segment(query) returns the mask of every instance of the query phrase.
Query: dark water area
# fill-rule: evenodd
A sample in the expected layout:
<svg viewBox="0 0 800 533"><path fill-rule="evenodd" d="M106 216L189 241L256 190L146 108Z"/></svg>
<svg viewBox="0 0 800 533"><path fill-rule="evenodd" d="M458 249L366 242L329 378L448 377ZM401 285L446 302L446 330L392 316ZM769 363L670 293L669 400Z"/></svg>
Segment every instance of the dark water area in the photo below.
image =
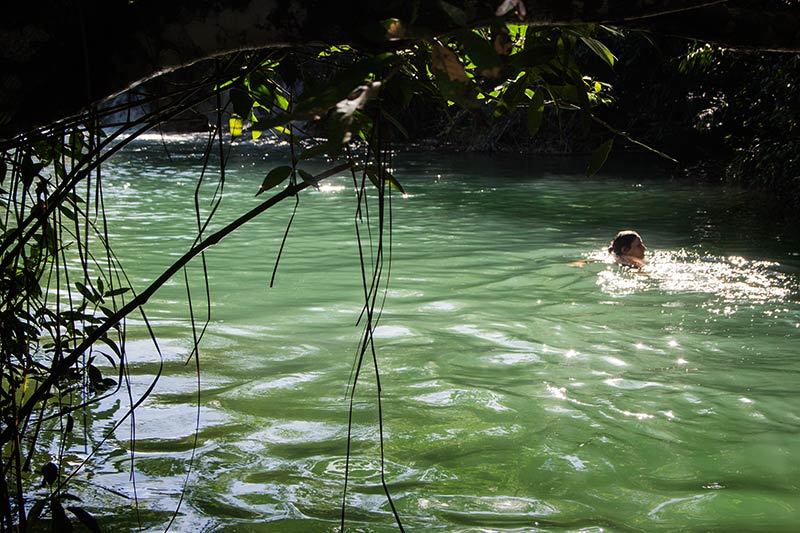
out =
<svg viewBox="0 0 800 533"><path fill-rule="evenodd" d="M401 152L395 156L394 171L408 195L393 194L391 273L375 338L382 387L386 481L407 531L488 532L553 531L796 531L800 520L800 356L796 347L800 328L800 239L772 217L768 200L734 188L669 179L641 161L619 160L591 179L583 176L583 160ZM350 177L337 176L303 193L272 290L267 286L294 202L284 202L206 253L212 298L210 322L200 349L200 394L194 362L186 365L193 339L183 276L177 276L145 305L164 359L158 357L139 318L128 322L128 351L132 397L142 394L164 365L153 393L135 413L135 457L129 422L115 430L88 464L76 490L107 528L163 530L182 498L172 531L338 531L345 468L349 386L360 330L356 325L363 296L354 223L355 201ZM197 232L192 195L201 167L198 142L190 137L169 138L170 160L157 139L137 141L107 167L105 190L113 243L137 290L141 290L190 246ZM347 530L377 532L397 530L381 484L374 369L367 363L356 392L347 507ZM212 231L262 200L253 196L269 168L285 163L286 155L274 147L238 146L232 150L221 206ZM602 249L619 229L638 229L649 249L649 264L639 272L603 262ZM131 401L125 391L97 406L88 436L98 443ZM205 316L200 263L187 270L202 320ZM205 207L217 185L209 182L201 187ZM580 269L567 265L580 258L601 259ZM71 451L76 462L85 451L77 442Z"/></svg>

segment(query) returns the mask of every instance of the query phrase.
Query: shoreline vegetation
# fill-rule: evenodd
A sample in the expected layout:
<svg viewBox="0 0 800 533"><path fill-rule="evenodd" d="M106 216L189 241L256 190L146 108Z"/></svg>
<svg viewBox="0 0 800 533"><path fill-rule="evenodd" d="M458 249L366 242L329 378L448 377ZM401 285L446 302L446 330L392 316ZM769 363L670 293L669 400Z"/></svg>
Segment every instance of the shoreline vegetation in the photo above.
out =
<svg viewBox="0 0 800 533"><path fill-rule="evenodd" d="M780 198L776 208L790 218L800 217L800 96L796 80L800 78L800 53L740 52L679 38L632 33L610 36L609 48L618 56L613 70L588 49L575 48L580 69L609 85L609 99L593 108L591 126L576 109L559 109L559 105L546 105L536 136L529 135L526 107L517 108L504 117L490 116L480 110L442 106L429 95L415 95L406 106L391 110L405 131L392 135L392 144L403 149L457 153L464 152L575 157L586 158L611 138L615 139L607 161L622 153L652 156L653 164L663 168L670 178L730 184ZM201 131L213 124L212 105L203 106L159 127L165 132ZM311 125L307 134L325 136ZM182 71L171 76L187 76ZM616 133L609 133L610 124Z"/></svg>

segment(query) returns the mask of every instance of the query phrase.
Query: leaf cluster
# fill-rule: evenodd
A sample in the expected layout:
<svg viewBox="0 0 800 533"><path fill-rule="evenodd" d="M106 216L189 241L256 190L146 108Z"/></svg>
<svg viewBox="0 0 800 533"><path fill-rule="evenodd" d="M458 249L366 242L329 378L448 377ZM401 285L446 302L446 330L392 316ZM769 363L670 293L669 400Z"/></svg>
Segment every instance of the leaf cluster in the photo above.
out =
<svg viewBox="0 0 800 533"><path fill-rule="evenodd" d="M118 386L118 379L107 377L95 362L101 356L114 369L122 371L124 349L120 335L103 335L103 347L91 350L73 364L64 364L68 354L81 343L109 316L113 315L122 297L129 289L120 285L110 261L99 262L89 250L89 241L107 242L107 236L98 231L89 202L77 194L75 185L89 178L84 166L98 156L93 146L104 135L99 130L80 127L64 135L26 144L0 154L0 355L0 417L2 433L0 444L4 458L0 482L5 496L9 486L18 485L21 494L24 475L38 461L47 461L48 442L40 443L40 436L51 431L66 441L74 432L74 419L71 413L100 398L101 394ZM35 504L29 515L33 524L46 506L50 509L52 524L69 522L62 506L59 484L55 484L51 494ZM74 517L91 530L97 530L93 517L80 506L68 506ZM58 472L58 465L46 462L42 470L47 486L54 483L53 472ZM13 523L7 505L0 519L5 524ZM24 508L18 503L19 523L24 523Z"/></svg>
<svg viewBox="0 0 800 533"><path fill-rule="evenodd" d="M320 155L337 158L348 143L355 140L368 142L375 127L375 114L369 110L378 107L377 119L385 122L402 137L408 137L405 127L394 115L404 112L416 97L439 102L444 108L456 105L488 122L505 120L520 107L526 111L528 135L536 136L549 109L558 117L563 112L579 112L587 129L595 107L611 102L610 85L582 73L575 55L587 50L612 69L617 59L596 35L609 29L592 25L538 28L500 22L488 27L463 29L446 36L405 41L389 51L366 53L343 45L289 53L278 59L271 59L220 86L229 91L231 105L230 134L237 138L248 129L255 140L266 131L281 136L299 148L291 163L273 168L265 177L258 194L284 183L308 176L297 164L303 160ZM421 33L393 18L383 25L387 43L407 34ZM598 148L587 170L592 175L602 166L613 144L613 135ZM310 130L318 136L304 146L297 142L298 132L307 138ZM323 75L308 64L324 64ZM454 8L448 11L448 16L459 18ZM399 185L392 176L390 183Z"/></svg>

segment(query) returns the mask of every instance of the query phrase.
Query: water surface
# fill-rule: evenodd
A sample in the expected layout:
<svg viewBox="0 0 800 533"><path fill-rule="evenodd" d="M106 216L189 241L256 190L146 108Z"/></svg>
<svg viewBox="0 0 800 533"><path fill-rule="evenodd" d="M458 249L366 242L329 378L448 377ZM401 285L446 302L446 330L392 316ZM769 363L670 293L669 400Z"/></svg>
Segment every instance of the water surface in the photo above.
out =
<svg viewBox="0 0 800 533"><path fill-rule="evenodd" d="M618 163L591 180L581 176L583 162L404 152L396 157L395 171L409 195L393 197L391 274L376 341L383 396L387 483L407 531L795 531L800 520L800 360L798 356L800 243L773 223L753 196L738 190L661 179L651 165ZM184 276L177 276L145 306L158 338L165 368L154 392L135 415L134 479L131 483L131 426L123 423L90 462L80 489L109 528L163 530L184 494L173 531L336 531L345 467L349 383L360 333L357 323L363 297L354 222L355 199L348 176L302 194L273 288L268 284L293 203L286 201L210 250L206 256L212 295L210 323L200 348L199 432L195 358L187 366L192 338ZM138 141L106 169L105 190L113 241L136 289L141 290L189 247L197 233L192 194L200 172L199 144L181 138L169 142L171 161L158 140ZM396 530L381 484L374 369L367 364L357 387L347 522L352 531ZM275 147L234 147L213 231L261 200L254 195L267 170L287 160ZM573 269L567 263L597 254L617 230L639 229L651 253L651 263L639 272L600 262ZM163 364L140 319L133 317L127 330L132 390L141 394ZM99 439L129 403L126 392L99 404L90 434ZM198 320L206 317L199 260L188 269ZM204 213L216 184L201 186Z"/></svg>

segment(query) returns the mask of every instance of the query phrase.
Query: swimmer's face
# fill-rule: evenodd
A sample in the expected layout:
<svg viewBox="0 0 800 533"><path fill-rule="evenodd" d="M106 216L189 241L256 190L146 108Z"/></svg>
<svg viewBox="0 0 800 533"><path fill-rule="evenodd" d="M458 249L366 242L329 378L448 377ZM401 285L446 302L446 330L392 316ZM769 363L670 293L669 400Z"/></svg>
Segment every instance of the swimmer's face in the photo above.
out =
<svg viewBox="0 0 800 533"><path fill-rule="evenodd" d="M647 248L646 247L640 238L635 238L630 247L622 247L622 255L640 259L643 259Z"/></svg>

